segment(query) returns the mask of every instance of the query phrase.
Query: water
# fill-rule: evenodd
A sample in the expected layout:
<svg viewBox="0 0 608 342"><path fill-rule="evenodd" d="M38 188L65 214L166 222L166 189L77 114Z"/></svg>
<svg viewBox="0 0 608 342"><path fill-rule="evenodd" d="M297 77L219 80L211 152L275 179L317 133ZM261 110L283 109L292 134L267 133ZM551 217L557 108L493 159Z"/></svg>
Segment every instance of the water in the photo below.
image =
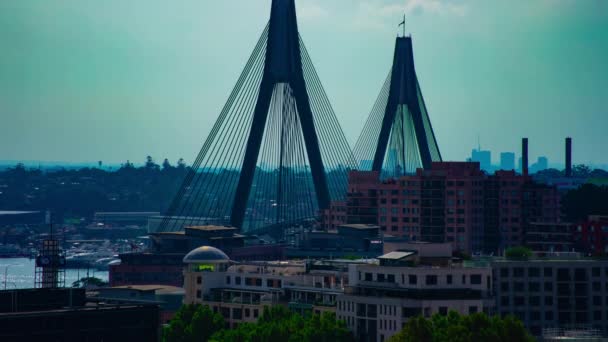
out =
<svg viewBox="0 0 608 342"><path fill-rule="evenodd" d="M5 285L5 271L6 273L6 288L8 289L19 288L33 288L35 284L35 260L27 258L2 258L0 261L0 290L4 289ZM73 282L87 276L87 269L65 269L65 283L67 287L71 286ZM89 269L89 276L99 278L104 281L108 281L109 271L101 271L93 269Z"/></svg>

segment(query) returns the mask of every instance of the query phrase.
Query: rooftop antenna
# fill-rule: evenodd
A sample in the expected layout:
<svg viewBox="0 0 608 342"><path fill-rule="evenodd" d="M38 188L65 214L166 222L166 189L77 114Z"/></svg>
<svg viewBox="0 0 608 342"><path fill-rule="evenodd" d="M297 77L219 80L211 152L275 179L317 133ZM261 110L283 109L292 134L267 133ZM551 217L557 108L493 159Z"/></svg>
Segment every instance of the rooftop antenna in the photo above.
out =
<svg viewBox="0 0 608 342"><path fill-rule="evenodd" d="M477 136L478 144L478 151L481 151L480 141L480 137L479 132Z"/></svg>
<svg viewBox="0 0 608 342"><path fill-rule="evenodd" d="M403 21L397 26L400 27L398 26L403 26L403 37L405 37L405 13L403 16Z"/></svg>

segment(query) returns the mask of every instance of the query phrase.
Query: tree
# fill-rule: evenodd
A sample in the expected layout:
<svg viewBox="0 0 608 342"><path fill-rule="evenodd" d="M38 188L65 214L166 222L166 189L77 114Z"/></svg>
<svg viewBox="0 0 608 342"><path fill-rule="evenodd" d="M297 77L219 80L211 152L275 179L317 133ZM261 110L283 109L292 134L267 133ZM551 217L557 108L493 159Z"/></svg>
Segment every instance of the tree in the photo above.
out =
<svg viewBox="0 0 608 342"><path fill-rule="evenodd" d="M162 169L166 171L167 170L173 169L172 168L172 166L167 158L165 158L162 165Z"/></svg>
<svg viewBox="0 0 608 342"><path fill-rule="evenodd" d="M224 320L222 316L212 311L207 305L203 306L199 304L188 304L182 306L176 313L167 326L163 330L163 342L207 342L213 334L224 328Z"/></svg>
<svg viewBox="0 0 608 342"><path fill-rule="evenodd" d="M212 341L237 342L245 342L283 341L298 342L310 341L319 342L348 342L355 340L343 321L336 320L335 314L327 312L320 314L311 314L303 316L288 309L282 306L274 306L269 308L265 308L257 323L244 323L240 325L235 329L225 329L218 332L211 338Z"/></svg>
<svg viewBox="0 0 608 342"><path fill-rule="evenodd" d="M451 310L447 315L442 315L436 314L429 319L420 316L410 319L402 330L391 338L390 342L468 342L492 341L501 342L531 342L535 340L525 329L522 322L512 316L508 316L504 318L497 316L489 317L483 313L476 313L469 315L461 315Z"/></svg>
<svg viewBox="0 0 608 342"><path fill-rule="evenodd" d="M598 186L591 184L584 184L578 188L569 191L562 197L562 207L566 220L573 222L577 222L586 220L588 215L604 215L608 214L608 187L604 186Z"/></svg>
<svg viewBox="0 0 608 342"><path fill-rule="evenodd" d="M159 165L155 163L153 158L152 157L148 155L146 158L145 167L145 169L152 170L157 170L159 169Z"/></svg>
<svg viewBox="0 0 608 342"><path fill-rule="evenodd" d="M525 259L531 256L532 256L532 250L529 248L522 246L514 246L516 247L511 247L505 250L505 257L509 259Z"/></svg>
<svg viewBox="0 0 608 342"><path fill-rule="evenodd" d="M109 284L108 283L96 277L84 277L79 280L75 281L72 283L72 287L77 288L101 287L107 286Z"/></svg>
<svg viewBox="0 0 608 342"><path fill-rule="evenodd" d="M572 167L572 174L574 177L583 178L588 178L591 172L591 168L586 165L582 164L577 164Z"/></svg>
<svg viewBox="0 0 608 342"><path fill-rule="evenodd" d="M186 165L186 164L183 158L179 158L178 163L177 161L177 165L178 169L185 169Z"/></svg>

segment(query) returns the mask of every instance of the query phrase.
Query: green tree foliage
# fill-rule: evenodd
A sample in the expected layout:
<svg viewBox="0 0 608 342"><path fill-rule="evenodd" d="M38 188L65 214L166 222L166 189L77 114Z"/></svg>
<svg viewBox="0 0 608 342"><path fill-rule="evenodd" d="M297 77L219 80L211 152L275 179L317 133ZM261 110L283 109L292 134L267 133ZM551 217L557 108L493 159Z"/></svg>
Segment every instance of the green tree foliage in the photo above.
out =
<svg viewBox="0 0 608 342"><path fill-rule="evenodd" d="M525 259L531 256L532 256L532 250L526 247L520 246L514 246L516 247L511 247L505 250L505 257L509 259Z"/></svg>
<svg viewBox="0 0 608 342"><path fill-rule="evenodd" d="M207 342L213 334L224 328L224 320L222 316L213 312L207 305L203 306L199 304L188 304L181 307L169 323L163 330L163 342Z"/></svg>
<svg viewBox="0 0 608 342"><path fill-rule="evenodd" d="M586 220L588 215L604 215L608 214L608 187L604 186L598 186L591 184L585 184L578 188L568 191L562 199L562 208L567 220L570 222L577 222Z"/></svg>
<svg viewBox="0 0 608 342"><path fill-rule="evenodd" d="M108 283L96 277L84 277L79 280L75 281L72 283L72 287L78 288L97 287L103 287L108 285Z"/></svg>
<svg viewBox="0 0 608 342"><path fill-rule="evenodd" d="M57 223L66 217L91 218L96 211L158 211L163 212L168 208L172 198L190 169L183 161L175 167L166 162L162 169L149 156L144 166L137 167L127 160L119 169L112 171L98 167L75 169L66 169L60 168L43 170L27 168L22 164L0 171L0 208L7 210L51 210Z"/></svg>
<svg viewBox="0 0 608 342"><path fill-rule="evenodd" d="M497 316L489 317L482 313L477 313L469 315L461 315L451 310L446 316L437 314L429 319L420 316L410 319L402 330L391 338L389 342L480 342L484 341L503 342L533 342L534 338L526 331L521 321L511 316L501 318Z"/></svg>
<svg viewBox="0 0 608 342"><path fill-rule="evenodd" d="M353 341L355 340L343 321L337 321L334 313L313 314L305 316L295 313L282 306L273 306L275 307L265 308L263 313L257 323L245 323L240 325L235 329L229 329L221 330L212 337L211 341L224 342L272 342L276 341L297 342L311 341L318 342L342 342Z"/></svg>

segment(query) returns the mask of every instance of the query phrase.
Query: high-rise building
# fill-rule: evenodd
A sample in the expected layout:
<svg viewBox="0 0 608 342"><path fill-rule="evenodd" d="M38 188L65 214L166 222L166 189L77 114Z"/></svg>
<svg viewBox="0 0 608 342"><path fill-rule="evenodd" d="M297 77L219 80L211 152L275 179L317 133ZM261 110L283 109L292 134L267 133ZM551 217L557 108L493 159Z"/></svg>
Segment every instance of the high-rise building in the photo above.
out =
<svg viewBox="0 0 608 342"><path fill-rule="evenodd" d="M475 149L473 149L471 155L471 161L475 162L479 162L480 166L481 169L489 172L492 168L491 161L491 151L487 150Z"/></svg>
<svg viewBox="0 0 608 342"><path fill-rule="evenodd" d="M515 153L511 152L502 152L500 155L500 169L503 170L515 170Z"/></svg>
<svg viewBox="0 0 608 342"><path fill-rule="evenodd" d="M347 202L335 202L329 210L324 212L323 223L325 229L334 229L343 223L357 223L378 224L383 234L401 238L410 241L451 242L455 250L470 252L484 251L496 252L507 247L524 244L525 230L533 222L552 223L560 222L559 195L555 187L536 183L529 178L511 171L498 171L490 176L481 171L477 162L433 162L430 169L418 169L416 174L380 181L375 172L353 171L349 176Z"/></svg>

